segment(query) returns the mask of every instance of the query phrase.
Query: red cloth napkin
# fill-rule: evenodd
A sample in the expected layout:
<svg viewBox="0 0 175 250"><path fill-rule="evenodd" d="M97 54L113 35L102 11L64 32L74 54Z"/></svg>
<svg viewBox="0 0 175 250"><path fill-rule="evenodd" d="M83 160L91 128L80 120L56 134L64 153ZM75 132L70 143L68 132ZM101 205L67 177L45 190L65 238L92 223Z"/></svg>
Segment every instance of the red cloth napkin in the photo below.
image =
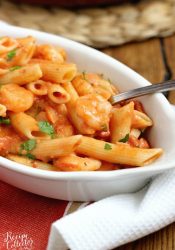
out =
<svg viewBox="0 0 175 250"><path fill-rule="evenodd" d="M11 186L0 181L0 250L5 250L10 249L21 250L25 249L32 250L42 250L46 249L51 223L63 216L66 207L68 202L48 198L29 193Z"/></svg>

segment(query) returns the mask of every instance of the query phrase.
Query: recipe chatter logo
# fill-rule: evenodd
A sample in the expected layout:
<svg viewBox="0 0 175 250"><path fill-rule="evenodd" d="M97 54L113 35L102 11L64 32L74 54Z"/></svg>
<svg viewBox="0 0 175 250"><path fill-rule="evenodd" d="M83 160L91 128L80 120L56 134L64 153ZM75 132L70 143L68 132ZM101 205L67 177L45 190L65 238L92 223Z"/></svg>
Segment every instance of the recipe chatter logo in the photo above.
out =
<svg viewBox="0 0 175 250"><path fill-rule="evenodd" d="M7 233L3 234L3 250L33 250L33 241L31 237L27 234L23 233L19 234L17 234L10 232L5 232ZM1 250L1 246L0 248Z"/></svg>

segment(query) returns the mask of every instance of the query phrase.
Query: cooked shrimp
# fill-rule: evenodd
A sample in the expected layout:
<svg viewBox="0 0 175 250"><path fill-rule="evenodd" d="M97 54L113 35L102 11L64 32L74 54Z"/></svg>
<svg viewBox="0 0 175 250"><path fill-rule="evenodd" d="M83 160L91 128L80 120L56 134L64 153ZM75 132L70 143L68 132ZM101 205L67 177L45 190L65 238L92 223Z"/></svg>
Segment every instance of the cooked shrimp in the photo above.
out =
<svg viewBox="0 0 175 250"><path fill-rule="evenodd" d="M111 104L102 97L102 96L94 94L89 94L91 95L82 96L77 100L75 108L75 111L80 118L82 118L85 123L90 127L96 130L102 130L102 129L105 123L108 127L110 116L111 108L112 108Z"/></svg>
<svg viewBox="0 0 175 250"><path fill-rule="evenodd" d="M4 155L3 156L10 152L11 153L17 154L19 151L19 146L22 141L22 140L18 134L17 136L17 134L11 126L2 126L1 124L0 129L0 155Z"/></svg>
<svg viewBox="0 0 175 250"><path fill-rule="evenodd" d="M100 168L96 170L99 171L109 171L116 170L120 169L120 165L118 164L119 165L111 163L103 161L102 160L102 164Z"/></svg>
<svg viewBox="0 0 175 250"><path fill-rule="evenodd" d="M3 85L0 89L0 103L6 106L7 110L15 112L23 112L27 110L32 107L34 100L33 94L28 90L16 84L6 84L8 85Z"/></svg>
<svg viewBox="0 0 175 250"><path fill-rule="evenodd" d="M83 73L81 74L80 74L73 79L72 83L79 95L81 96L94 93L95 95L95 93L102 96L106 99L109 99L111 96L112 95L118 92L110 83L110 82L102 78L102 76L97 74L89 73Z"/></svg>
<svg viewBox="0 0 175 250"><path fill-rule="evenodd" d="M128 142L130 146L141 148L150 148L150 147L147 141L143 138L138 139L134 136L130 135L129 137L129 141Z"/></svg>
<svg viewBox="0 0 175 250"><path fill-rule="evenodd" d="M84 157L80 157L74 154L72 154L64 157L60 157L54 161L54 166L58 167L60 170L65 171L94 171L100 168L101 164L101 161L91 158Z"/></svg>

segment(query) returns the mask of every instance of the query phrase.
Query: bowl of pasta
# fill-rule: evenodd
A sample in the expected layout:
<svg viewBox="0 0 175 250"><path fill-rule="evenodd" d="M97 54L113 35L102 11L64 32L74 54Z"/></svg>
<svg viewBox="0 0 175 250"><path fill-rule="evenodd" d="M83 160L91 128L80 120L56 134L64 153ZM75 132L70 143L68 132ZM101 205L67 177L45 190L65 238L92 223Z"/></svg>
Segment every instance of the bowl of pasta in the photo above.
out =
<svg viewBox="0 0 175 250"><path fill-rule="evenodd" d="M151 84L131 69L112 58L96 50L75 42L58 36L23 28L15 27L2 22L0 34L0 156L1 180L24 190L41 195L53 198L76 201L87 201L98 200L113 194L136 191L147 183L154 176L175 166L174 154L175 150L174 144L175 134L173 127L175 121L174 112L165 97L161 94L155 94L122 103L112 106L108 100L111 96L120 92Z"/></svg>

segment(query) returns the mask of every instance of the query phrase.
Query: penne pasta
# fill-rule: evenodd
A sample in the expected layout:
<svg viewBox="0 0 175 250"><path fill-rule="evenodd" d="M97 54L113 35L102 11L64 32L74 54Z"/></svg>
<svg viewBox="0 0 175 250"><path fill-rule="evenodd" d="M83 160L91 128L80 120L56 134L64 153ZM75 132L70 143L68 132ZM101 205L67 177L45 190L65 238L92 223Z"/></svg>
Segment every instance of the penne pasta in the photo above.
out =
<svg viewBox="0 0 175 250"><path fill-rule="evenodd" d="M6 113L7 109L5 105L1 104L0 105L0 116L2 117L6 117Z"/></svg>
<svg viewBox="0 0 175 250"><path fill-rule="evenodd" d="M45 95L48 93L47 83L41 80L39 80L37 81L28 83L26 86L26 88L32 92L33 94L38 95L40 96Z"/></svg>
<svg viewBox="0 0 175 250"><path fill-rule="evenodd" d="M131 102L130 103L120 108L114 108L112 114L112 116L110 122L111 140L112 143L116 143L122 139L125 138L126 135L130 133L132 121L133 120L134 104L135 103Z"/></svg>
<svg viewBox="0 0 175 250"><path fill-rule="evenodd" d="M66 55L65 51L61 48L58 48L51 45L45 44L41 45L39 45L37 46L35 51L34 58L37 58L46 60L59 63L63 63L65 61Z"/></svg>
<svg viewBox="0 0 175 250"><path fill-rule="evenodd" d="M49 84L48 89L48 96L52 102L59 104L65 103L69 102L70 98L70 95L58 84Z"/></svg>
<svg viewBox="0 0 175 250"><path fill-rule="evenodd" d="M14 113L10 115L11 123L15 130L21 135L26 137L30 139L37 138L50 138L50 137L41 131L40 132L39 127L37 121L32 117L22 112L18 113Z"/></svg>
<svg viewBox="0 0 175 250"><path fill-rule="evenodd" d="M9 72L5 74L0 77L0 84L2 85L14 83L13 84L23 85L31 82L36 81L42 77L42 72L40 68L39 64L31 64L26 66L25 66Z"/></svg>
<svg viewBox="0 0 175 250"><path fill-rule="evenodd" d="M2 37L0 40L0 55L4 55L2 54L6 53L15 49L19 46L19 42L15 39L8 37Z"/></svg>
<svg viewBox="0 0 175 250"><path fill-rule="evenodd" d="M64 63L60 64L44 60L38 60L33 59L31 62L32 64L35 63L39 63L43 75L42 78L43 80L48 81L55 83L63 83L70 82L75 76L77 72L77 69L75 64L69 63Z"/></svg>
<svg viewBox="0 0 175 250"><path fill-rule="evenodd" d="M135 110L134 110L132 122L132 128L145 129L145 128L153 125L152 121L145 113Z"/></svg>
<svg viewBox="0 0 175 250"><path fill-rule="evenodd" d="M30 36L29 36L25 38L18 38L17 40L19 44L19 49L18 47L15 51L15 54L13 58L9 60L9 63L11 66L20 65L22 66L27 64L30 61L34 54L36 47L36 39L34 37Z"/></svg>
<svg viewBox="0 0 175 250"><path fill-rule="evenodd" d="M36 157L36 158L41 160L45 159L46 160L68 155L74 152L78 145L80 144L82 136L80 135L74 135L76 136L72 136L63 138L54 139L50 140L44 140L38 141L35 149L30 152Z"/></svg>
<svg viewBox="0 0 175 250"><path fill-rule="evenodd" d="M95 159L84 157L80 157L76 155L72 154L73 155L63 156L65 157L60 157L54 161L54 165L63 171L94 171L99 169L101 165L101 161Z"/></svg>
<svg viewBox="0 0 175 250"><path fill-rule="evenodd" d="M112 163L125 164L133 166L142 166L152 162L153 161L159 157L163 152L164 151L160 148L149 149L135 148L130 146L124 143L118 143L116 144L110 143L92 138L83 136L80 144L76 149L76 153L81 154L98 159L105 161L111 162Z"/></svg>
<svg viewBox="0 0 175 250"><path fill-rule="evenodd" d="M56 167L52 165L41 161L35 160L30 159L24 156L21 156L12 154L8 154L7 157L7 159L11 160L24 165L27 166L38 169L50 171L57 171L59 170L58 167Z"/></svg>
<svg viewBox="0 0 175 250"><path fill-rule="evenodd" d="M73 86L72 83L69 82L67 83L62 84L62 85L66 91L70 96L70 100L68 104L67 104L69 107L74 104L76 104L74 103L78 100L79 96L77 92Z"/></svg>

